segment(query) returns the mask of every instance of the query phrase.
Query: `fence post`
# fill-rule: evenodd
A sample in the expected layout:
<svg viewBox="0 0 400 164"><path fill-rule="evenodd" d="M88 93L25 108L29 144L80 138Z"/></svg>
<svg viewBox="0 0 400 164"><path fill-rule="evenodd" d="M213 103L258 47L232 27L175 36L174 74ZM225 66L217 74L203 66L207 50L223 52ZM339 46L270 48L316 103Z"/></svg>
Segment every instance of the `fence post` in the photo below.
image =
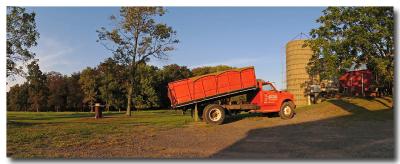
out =
<svg viewBox="0 0 400 164"><path fill-rule="evenodd" d="M199 118L198 117L198 110L197 103L195 104L194 113L194 121L197 122L198 122Z"/></svg>

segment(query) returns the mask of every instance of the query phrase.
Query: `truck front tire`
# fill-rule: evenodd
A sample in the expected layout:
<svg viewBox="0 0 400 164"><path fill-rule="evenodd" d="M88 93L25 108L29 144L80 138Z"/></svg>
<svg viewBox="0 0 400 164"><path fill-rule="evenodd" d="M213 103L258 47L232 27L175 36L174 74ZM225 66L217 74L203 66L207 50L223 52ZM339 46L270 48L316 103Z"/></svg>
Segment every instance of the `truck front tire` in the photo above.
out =
<svg viewBox="0 0 400 164"><path fill-rule="evenodd" d="M206 122L206 123L210 124L219 125L223 123L226 115L225 114L225 109L219 105L215 104L210 104L205 107L203 114L203 118Z"/></svg>
<svg viewBox="0 0 400 164"><path fill-rule="evenodd" d="M281 107L279 114L282 119L289 119L293 118L294 114L295 114L294 110L294 106L292 102L288 101L290 102L284 102Z"/></svg>

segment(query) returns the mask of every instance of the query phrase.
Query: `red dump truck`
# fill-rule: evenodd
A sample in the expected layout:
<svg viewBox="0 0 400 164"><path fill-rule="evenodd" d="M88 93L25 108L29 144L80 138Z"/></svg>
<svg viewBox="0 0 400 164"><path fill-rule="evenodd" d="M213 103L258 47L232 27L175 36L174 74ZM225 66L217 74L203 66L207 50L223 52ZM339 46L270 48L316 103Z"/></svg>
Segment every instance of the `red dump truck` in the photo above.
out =
<svg viewBox="0 0 400 164"><path fill-rule="evenodd" d="M200 118L211 124L219 124L223 123L227 115L236 114L242 111L265 113L278 113L282 119L291 119L294 115L294 110L296 106L294 102L294 96L290 93L277 90L272 83L256 79L254 67L245 67L243 68L233 69L221 72L213 73L176 81L168 83L168 96L171 102L172 108L178 108L184 110L192 109L193 113L197 113Z"/></svg>

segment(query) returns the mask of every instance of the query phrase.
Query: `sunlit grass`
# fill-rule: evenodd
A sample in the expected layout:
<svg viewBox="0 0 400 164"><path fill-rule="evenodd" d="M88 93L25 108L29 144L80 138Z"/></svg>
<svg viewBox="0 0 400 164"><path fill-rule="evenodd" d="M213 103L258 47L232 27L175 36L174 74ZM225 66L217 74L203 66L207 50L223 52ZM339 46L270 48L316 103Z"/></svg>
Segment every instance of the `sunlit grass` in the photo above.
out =
<svg viewBox="0 0 400 164"><path fill-rule="evenodd" d="M168 129L181 127L192 121L191 117L186 112L185 116L178 112L171 110L159 110L155 111L146 111L132 112L131 118L122 113L104 113L104 119L94 119L94 113L90 113L62 112L58 113L54 112L7 112L7 155L14 157L57 157L57 154L46 154L50 150L58 150L90 144L111 144L124 137L128 137L133 133L145 133L149 134Z"/></svg>

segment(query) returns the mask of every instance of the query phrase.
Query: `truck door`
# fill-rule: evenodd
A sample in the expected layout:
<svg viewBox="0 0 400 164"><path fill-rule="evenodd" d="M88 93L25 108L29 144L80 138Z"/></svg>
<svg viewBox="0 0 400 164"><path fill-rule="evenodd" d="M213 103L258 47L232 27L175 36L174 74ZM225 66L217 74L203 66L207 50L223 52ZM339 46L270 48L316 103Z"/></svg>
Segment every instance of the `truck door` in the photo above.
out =
<svg viewBox="0 0 400 164"><path fill-rule="evenodd" d="M264 83L262 87L262 101L264 109L265 110L271 110L276 111L274 110L279 110L279 105L277 105L279 99L278 95L279 97L278 91L271 85L273 84L268 83Z"/></svg>

